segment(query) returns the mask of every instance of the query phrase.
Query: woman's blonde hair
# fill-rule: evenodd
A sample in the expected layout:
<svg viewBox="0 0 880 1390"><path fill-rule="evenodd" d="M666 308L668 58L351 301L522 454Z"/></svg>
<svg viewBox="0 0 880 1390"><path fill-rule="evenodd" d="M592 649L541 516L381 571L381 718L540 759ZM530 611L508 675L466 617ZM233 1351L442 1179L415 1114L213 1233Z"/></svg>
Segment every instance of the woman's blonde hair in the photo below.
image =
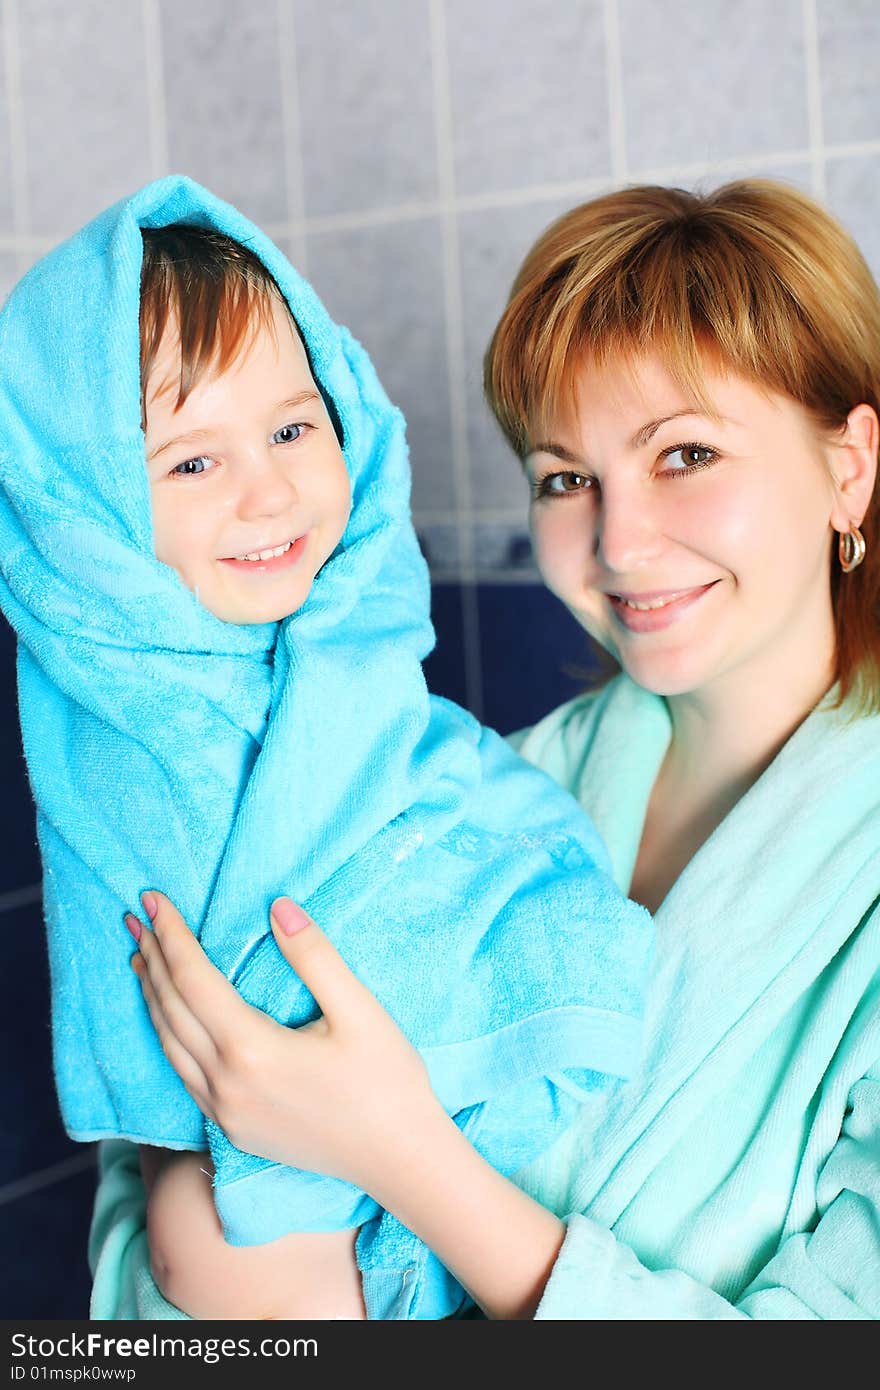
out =
<svg viewBox="0 0 880 1390"><path fill-rule="evenodd" d="M527 254L486 354L484 380L488 402L513 449L522 458L573 393L577 370L585 355L600 364L650 351L660 356L674 377L699 401L706 402L701 366L707 353L726 368L801 403L827 438L841 430L851 409L864 401L880 413L880 292L855 242L823 208L792 187L766 179L732 182L706 195L651 185L620 190L577 207L551 225ZM860 568L844 576L833 558L831 581L837 644L837 672L841 701L853 690L863 711L880 709L880 488L876 488L862 525L868 554Z"/></svg>

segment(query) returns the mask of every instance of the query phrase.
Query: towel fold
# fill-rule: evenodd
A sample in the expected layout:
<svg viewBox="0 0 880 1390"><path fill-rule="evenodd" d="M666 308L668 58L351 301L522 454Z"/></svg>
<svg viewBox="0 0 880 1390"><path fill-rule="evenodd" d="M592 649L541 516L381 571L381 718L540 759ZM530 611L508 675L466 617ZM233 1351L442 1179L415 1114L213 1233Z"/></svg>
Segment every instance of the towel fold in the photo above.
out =
<svg viewBox="0 0 880 1390"><path fill-rule="evenodd" d="M205 1120L162 1055L128 962L131 946L120 919L145 887L159 887L176 902L209 955L248 1001L292 1025L315 1017L316 1003L283 960L268 929L267 906L281 892L302 902L424 1055L440 1099L496 1168L509 1172L536 1155L569 1123L585 1096L629 1072L637 1055L642 993L652 942L651 920L615 888L604 846L574 801L461 709L427 692L420 663L433 644L427 573L409 517L409 477L403 418L387 400L364 350L327 312L275 246L242 215L187 179L171 176L117 204L37 264L11 295L0 317L0 601L19 638L18 677L23 741L37 810L51 966L55 1073L65 1125L74 1138L124 1137L170 1147L212 1149L217 1207L231 1243L259 1243L293 1230L364 1224L359 1251L378 1291L402 1241L421 1274L407 1302L376 1292L373 1316L443 1316L461 1294L396 1223L348 1185L242 1154ZM348 528L301 610L279 624L239 628L216 619L153 554L149 491L140 424L138 310L143 228L179 221L215 228L251 248L277 280L306 343L315 378L340 420L354 499Z"/></svg>

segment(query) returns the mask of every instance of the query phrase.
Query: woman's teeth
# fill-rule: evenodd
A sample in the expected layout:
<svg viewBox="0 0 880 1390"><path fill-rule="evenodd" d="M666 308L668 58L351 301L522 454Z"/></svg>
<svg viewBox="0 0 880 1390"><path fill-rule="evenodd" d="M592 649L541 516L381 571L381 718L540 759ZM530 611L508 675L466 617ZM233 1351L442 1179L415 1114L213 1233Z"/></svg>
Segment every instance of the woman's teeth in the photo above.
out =
<svg viewBox="0 0 880 1390"><path fill-rule="evenodd" d="M289 541L282 545L274 548L245 554L234 558L241 560L252 561L265 561L283 554L289 550L293 542Z"/></svg>
<svg viewBox="0 0 880 1390"><path fill-rule="evenodd" d="M622 604L637 611L650 611L664 607L675 601L689 591L677 591L666 596L648 601L638 601L619 595L613 596Z"/></svg>

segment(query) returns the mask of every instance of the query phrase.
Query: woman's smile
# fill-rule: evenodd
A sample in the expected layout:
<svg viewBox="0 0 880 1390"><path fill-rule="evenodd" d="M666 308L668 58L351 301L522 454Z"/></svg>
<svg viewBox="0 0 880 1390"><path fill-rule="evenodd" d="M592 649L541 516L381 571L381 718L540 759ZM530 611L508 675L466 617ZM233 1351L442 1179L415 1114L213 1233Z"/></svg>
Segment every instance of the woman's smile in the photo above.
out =
<svg viewBox="0 0 880 1390"><path fill-rule="evenodd" d="M644 592L635 594L611 593L607 595L615 619L630 632L639 633L658 631L674 624L687 613L720 581L714 580L699 586L674 590Z"/></svg>

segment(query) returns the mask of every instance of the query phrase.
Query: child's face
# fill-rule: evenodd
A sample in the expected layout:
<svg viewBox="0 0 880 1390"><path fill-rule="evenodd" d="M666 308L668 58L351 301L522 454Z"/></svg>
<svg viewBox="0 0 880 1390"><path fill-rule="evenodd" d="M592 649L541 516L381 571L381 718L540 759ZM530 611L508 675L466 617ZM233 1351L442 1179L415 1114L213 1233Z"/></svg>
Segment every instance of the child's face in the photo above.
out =
<svg viewBox="0 0 880 1390"><path fill-rule="evenodd" d="M165 332L145 394L147 464L152 498L155 553L160 560L172 567L205 608L224 621L247 625L279 620L302 607L316 575L342 537L350 512L350 486L342 454L331 420L311 373L305 351L284 306L273 302L274 335L261 326L227 371L202 378L179 410L173 409L180 367L176 324Z"/></svg>

